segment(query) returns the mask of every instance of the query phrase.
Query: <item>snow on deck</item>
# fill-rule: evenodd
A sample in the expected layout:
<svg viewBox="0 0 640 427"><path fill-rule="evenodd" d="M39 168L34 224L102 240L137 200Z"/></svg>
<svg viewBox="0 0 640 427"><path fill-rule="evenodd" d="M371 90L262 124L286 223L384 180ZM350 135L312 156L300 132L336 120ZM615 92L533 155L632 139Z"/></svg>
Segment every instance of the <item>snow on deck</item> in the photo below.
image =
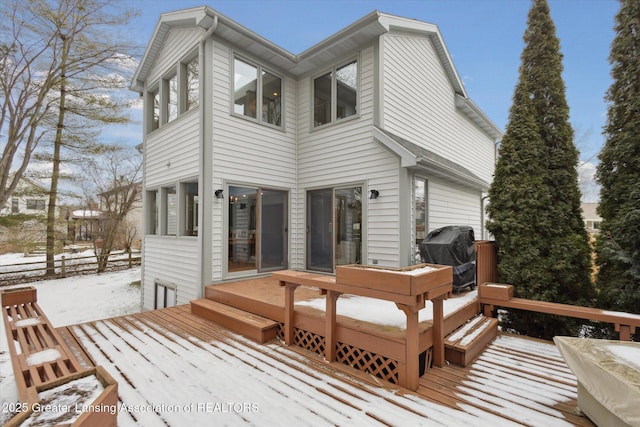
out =
<svg viewBox="0 0 640 427"><path fill-rule="evenodd" d="M462 410L432 402L413 393L401 394L394 390L374 386L336 370L330 365L273 342L263 345L256 344L189 313L187 308L174 308L70 327L96 362L104 367L118 382L120 402L118 425L245 425L338 425L359 426L386 425L503 426L515 424L473 402L473 393L466 393L468 402L460 406ZM542 407L527 408L519 401L513 401L506 409L515 413L515 417L535 421L535 425L559 425L557 414L546 414ZM486 365L502 356L490 354L474 365L474 376L468 380L488 388L496 373ZM575 397L575 387L539 389L530 384L522 386L521 395L531 392L561 401L567 393L569 399ZM542 364L530 374L534 377L546 368ZM555 353L551 349L544 347L541 351Z"/></svg>
<svg viewBox="0 0 640 427"><path fill-rule="evenodd" d="M406 315L393 302L384 300L360 296L349 295L345 295L338 298L336 305L337 314L343 316L385 326L393 326L404 329L406 326ZM465 305L473 301L477 298L477 289L455 297L444 300L443 308L445 317L457 311ZM326 308L326 302L324 297L306 301L296 301L295 306L305 306L324 311ZM427 301L424 308L419 311L419 322L433 321L433 306L431 302Z"/></svg>

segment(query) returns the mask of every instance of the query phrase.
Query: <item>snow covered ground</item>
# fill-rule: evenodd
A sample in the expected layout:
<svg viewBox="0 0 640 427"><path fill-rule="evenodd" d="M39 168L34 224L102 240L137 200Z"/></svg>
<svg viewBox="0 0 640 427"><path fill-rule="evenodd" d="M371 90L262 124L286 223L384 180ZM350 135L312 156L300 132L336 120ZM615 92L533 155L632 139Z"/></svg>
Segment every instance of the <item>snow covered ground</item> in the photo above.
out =
<svg viewBox="0 0 640 427"><path fill-rule="evenodd" d="M139 312L141 307L141 294L140 287L131 284L140 280L140 267L117 272L96 275L76 276L63 279L41 281L24 285L16 285L8 287L34 286L38 293L38 303L54 326L58 327ZM0 320L0 404L17 401L18 397L6 339L4 322ZM0 256L0 265L6 265L11 263L25 261L14 254ZM5 422L8 414L2 411L0 406L0 424Z"/></svg>

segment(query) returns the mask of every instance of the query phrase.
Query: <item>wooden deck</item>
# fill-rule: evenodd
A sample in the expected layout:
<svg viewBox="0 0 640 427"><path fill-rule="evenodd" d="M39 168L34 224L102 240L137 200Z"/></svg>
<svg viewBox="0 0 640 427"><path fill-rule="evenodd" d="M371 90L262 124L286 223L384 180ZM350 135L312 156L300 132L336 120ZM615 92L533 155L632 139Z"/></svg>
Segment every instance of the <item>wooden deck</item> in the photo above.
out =
<svg viewBox="0 0 640 427"><path fill-rule="evenodd" d="M576 414L576 381L552 343L511 336L501 335L467 368L451 367L435 368L422 377L416 393L398 387L337 362L327 363L318 354L273 340L264 345L256 344L190 312L189 305L170 308L62 328L60 335L77 343L72 348L86 360L102 365L118 382L121 410L118 416L118 425L201 425L213 423L232 425L442 425L450 426L502 425L565 425L592 426L589 420ZM241 404L240 410L220 410L228 402Z"/></svg>

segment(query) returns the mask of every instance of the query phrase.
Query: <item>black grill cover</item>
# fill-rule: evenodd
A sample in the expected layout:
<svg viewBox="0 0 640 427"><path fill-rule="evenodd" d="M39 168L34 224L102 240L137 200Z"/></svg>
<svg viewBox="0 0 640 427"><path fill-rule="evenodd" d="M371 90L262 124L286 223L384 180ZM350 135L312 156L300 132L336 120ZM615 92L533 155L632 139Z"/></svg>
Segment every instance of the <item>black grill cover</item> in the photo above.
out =
<svg viewBox="0 0 640 427"><path fill-rule="evenodd" d="M474 243L475 240L473 228L468 226L447 226L431 231L421 243L419 247L422 261L428 263L453 266L453 289L457 292L466 287L474 288L476 284L476 253Z"/></svg>

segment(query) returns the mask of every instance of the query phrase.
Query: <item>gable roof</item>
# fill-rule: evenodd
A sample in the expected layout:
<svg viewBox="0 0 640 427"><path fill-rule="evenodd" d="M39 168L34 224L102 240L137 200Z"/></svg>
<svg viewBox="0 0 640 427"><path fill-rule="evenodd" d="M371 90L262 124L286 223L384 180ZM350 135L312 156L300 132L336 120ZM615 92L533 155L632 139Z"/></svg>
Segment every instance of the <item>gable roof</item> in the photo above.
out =
<svg viewBox="0 0 640 427"><path fill-rule="evenodd" d="M145 81L170 30L175 28L202 27L203 38L207 36L207 31L214 32L217 37L241 48L256 58L264 61L280 70L285 70L290 76L299 77L318 69L352 52L369 44L384 34L393 31L399 31L421 35L431 40L456 96L456 106L494 139L501 138L502 132L469 98L454 65L437 25L374 11L336 33L297 55L290 52L207 6L166 13L161 15L142 59L134 75L131 85L132 90L142 93Z"/></svg>

